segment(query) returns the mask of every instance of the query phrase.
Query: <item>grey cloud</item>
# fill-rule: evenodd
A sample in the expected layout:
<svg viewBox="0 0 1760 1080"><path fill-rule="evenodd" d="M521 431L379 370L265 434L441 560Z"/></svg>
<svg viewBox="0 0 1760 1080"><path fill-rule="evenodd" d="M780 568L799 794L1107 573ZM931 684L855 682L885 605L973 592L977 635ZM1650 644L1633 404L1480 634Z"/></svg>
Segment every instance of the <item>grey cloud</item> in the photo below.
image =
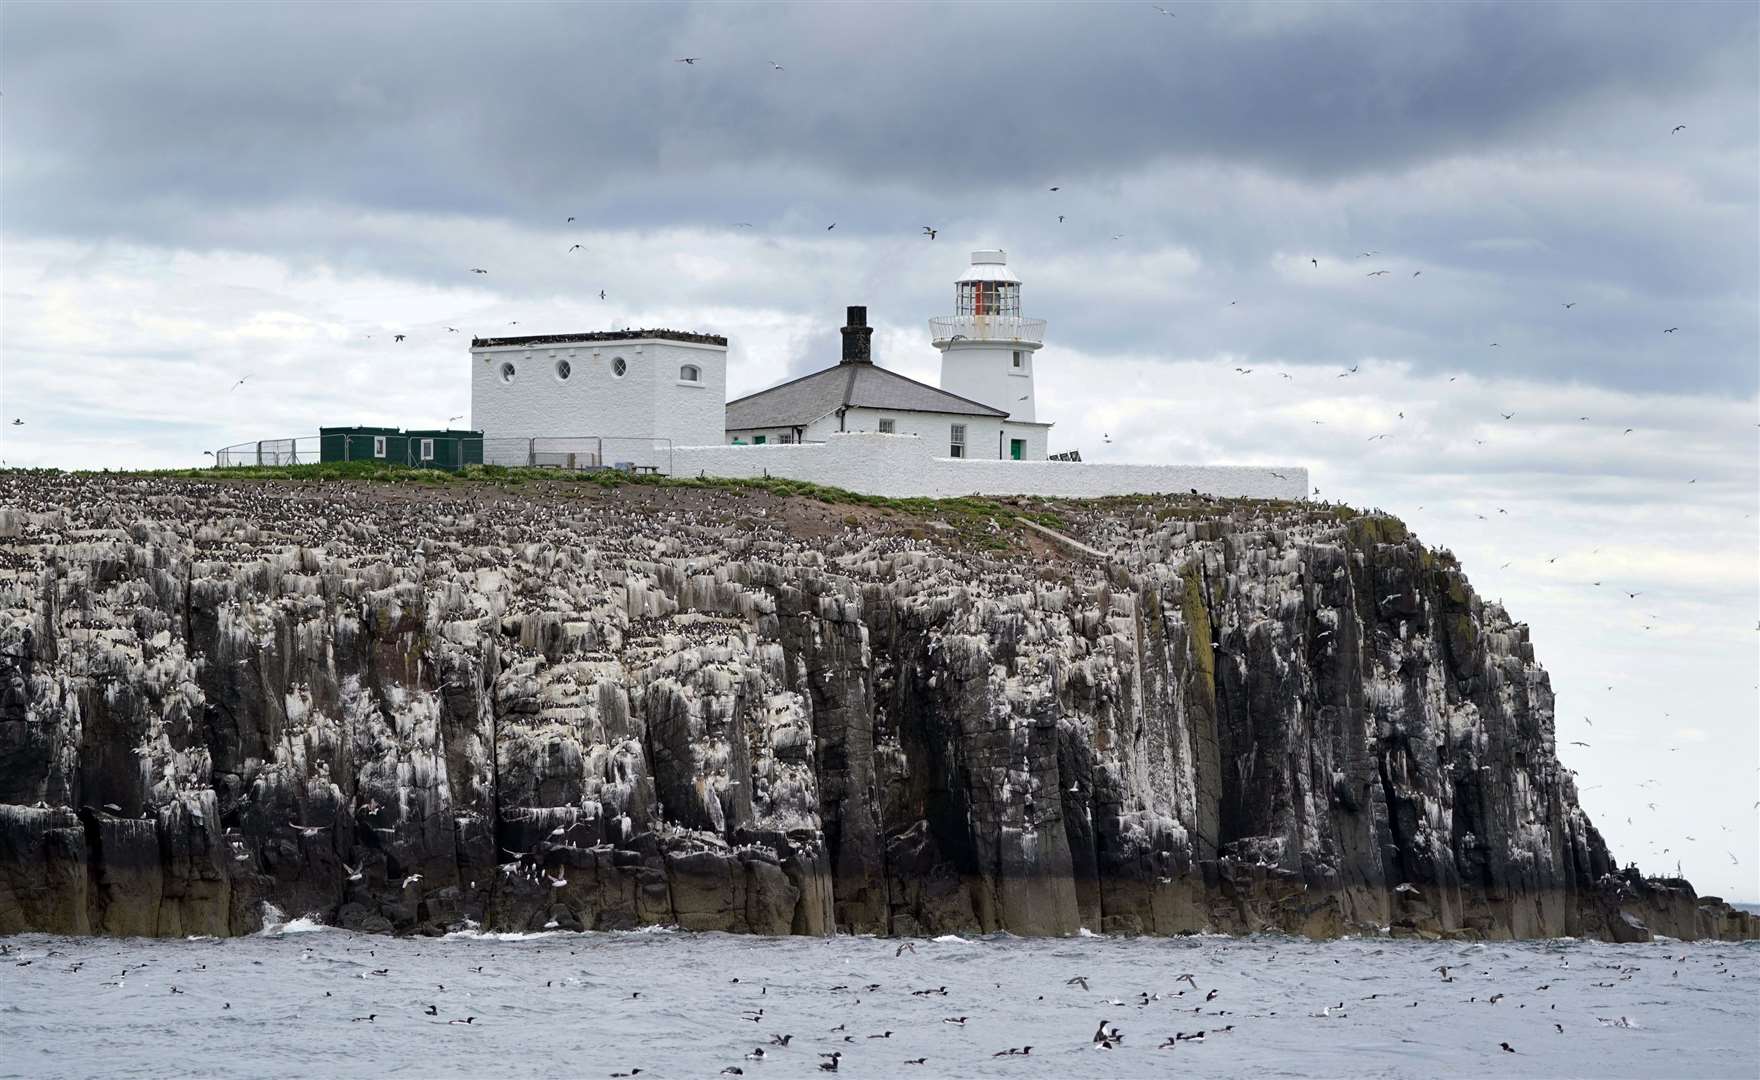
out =
<svg viewBox="0 0 1760 1080"><path fill-rule="evenodd" d="M1682 99L1753 72L1754 10L1740 6L1386 5L1319 8L1292 19L1277 8L1191 7L1170 21L1136 5L1013 5L891 7L250 5L12 6L7 19L9 157L20 156L10 228L114 227L139 200L250 207L299 200L520 217L537 205L610 196L609 214L628 208L618 188L689 180L717 161L737 161L753 175L804 166L855 184L1036 186L1055 180L1102 180L1162 158L1230 162L1320 182L1530 137L1575 108L1636 97L1652 102ZM704 57L693 67L673 62L686 52Z"/></svg>

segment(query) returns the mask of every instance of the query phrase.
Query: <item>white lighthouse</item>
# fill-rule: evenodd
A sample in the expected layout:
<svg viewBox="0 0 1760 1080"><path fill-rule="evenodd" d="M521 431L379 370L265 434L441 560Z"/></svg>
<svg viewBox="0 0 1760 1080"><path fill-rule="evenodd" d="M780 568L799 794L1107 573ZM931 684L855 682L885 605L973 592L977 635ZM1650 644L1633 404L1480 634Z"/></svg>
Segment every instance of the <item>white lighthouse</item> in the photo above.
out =
<svg viewBox="0 0 1760 1080"><path fill-rule="evenodd" d="M1035 422L1034 355L1043 343L1045 320L1021 317L1020 280L1007 266L1004 250L982 250L971 253L971 266L956 282L956 314L929 320L933 344L943 353L940 386L945 391L1005 410L1013 422Z"/></svg>

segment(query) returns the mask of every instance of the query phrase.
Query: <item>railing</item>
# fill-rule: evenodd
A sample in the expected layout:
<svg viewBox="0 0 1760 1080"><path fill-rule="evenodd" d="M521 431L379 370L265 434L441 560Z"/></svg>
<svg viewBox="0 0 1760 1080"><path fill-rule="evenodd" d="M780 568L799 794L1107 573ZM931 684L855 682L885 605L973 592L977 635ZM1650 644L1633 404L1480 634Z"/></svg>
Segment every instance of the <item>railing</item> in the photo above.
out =
<svg viewBox="0 0 1760 1080"><path fill-rule="evenodd" d="M1015 342L1037 346L1043 343L1046 320L996 315L966 315L932 318L929 323L933 342L938 348L957 339L981 342Z"/></svg>
<svg viewBox="0 0 1760 1080"><path fill-rule="evenodd" d="M240 443L209 452L216 467L273 467L345 461L370 461L421 468L451 469L481 464L583 471L607 467L668 475L673 473L673 440L660 438L585 436L523 438L494 438L353 434L336 434L266 439Z"/></svg>

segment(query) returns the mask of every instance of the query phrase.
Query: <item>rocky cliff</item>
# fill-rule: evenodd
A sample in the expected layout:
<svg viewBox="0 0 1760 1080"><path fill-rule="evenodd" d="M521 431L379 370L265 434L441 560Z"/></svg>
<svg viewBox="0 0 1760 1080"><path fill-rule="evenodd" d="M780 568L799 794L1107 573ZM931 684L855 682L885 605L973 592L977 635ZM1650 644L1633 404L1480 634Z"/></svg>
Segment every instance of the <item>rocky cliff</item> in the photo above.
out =
<svg viewBox="0 0 1760 1080"><path fill-rule="evenodd" d="M1423 547L1396 519L1307 504L1140 498L1084 503L835 504L767 489L583 483L232 481L0 472L0 932L238 935L258 928L266 905L364 930L623 928L652 924L761 933L1142 932L1283 930L1318 936L1364 931L1465 936L1753 936L1758 922L1676 882L1619 870L1554 755L1553 696L1523 626L1478 597L1450 555Z"/></svg>

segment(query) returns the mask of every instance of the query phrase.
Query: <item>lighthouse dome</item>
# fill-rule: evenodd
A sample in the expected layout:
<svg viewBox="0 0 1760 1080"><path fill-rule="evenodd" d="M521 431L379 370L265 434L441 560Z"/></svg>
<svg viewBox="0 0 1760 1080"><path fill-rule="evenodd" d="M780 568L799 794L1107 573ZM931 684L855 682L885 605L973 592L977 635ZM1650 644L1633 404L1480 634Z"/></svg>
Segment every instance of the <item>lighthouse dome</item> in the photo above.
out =
<svg viewBox="0 0 1760 1080"><path fill-rule="evenodd" d="M1020 280L1006 265L1006 252L999 249L974 251L971 255L971 266L956 280L960 283L975 282L991 282L1019 284Z"/></svg>

